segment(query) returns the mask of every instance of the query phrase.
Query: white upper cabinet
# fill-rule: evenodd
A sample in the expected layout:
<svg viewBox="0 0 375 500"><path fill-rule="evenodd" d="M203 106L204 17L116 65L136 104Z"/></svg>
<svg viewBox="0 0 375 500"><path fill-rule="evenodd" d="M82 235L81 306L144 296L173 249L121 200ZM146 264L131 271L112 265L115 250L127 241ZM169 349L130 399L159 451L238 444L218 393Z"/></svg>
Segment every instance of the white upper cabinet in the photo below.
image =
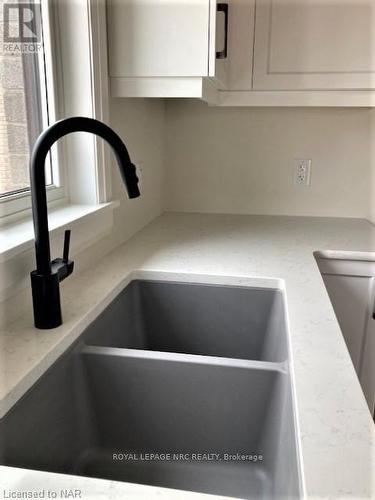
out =
<svg viewBox="0 0 375 500"><path fill-rule="evenodd" d="M253 86L254 90L344 90L375 89L375 0L257 0L256 7L255 40Z"/></svg>
<svg viewBox="0 0 375 500"><path fill-rule="evenodd" d="M226 80L228 4L209 0L107 0L107 16L109 67L109 72L112 95L119 96L158 97L203 97L217 88L225 88Z"/></svg>
<svg viewBox="0 0 375 500"><path fill-rule="evenodd" d="M113 97L182 97L199 98L211 103L226 106L344 106L375 107L375 0L111 0L107 0L107 22L110 90Z"/></svg>

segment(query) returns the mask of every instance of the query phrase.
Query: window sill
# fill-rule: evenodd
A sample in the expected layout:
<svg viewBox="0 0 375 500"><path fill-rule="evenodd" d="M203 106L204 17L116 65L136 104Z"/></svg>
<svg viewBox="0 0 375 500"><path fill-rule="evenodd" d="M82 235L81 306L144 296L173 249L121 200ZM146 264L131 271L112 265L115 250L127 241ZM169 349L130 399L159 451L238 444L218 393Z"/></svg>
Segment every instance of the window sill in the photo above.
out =
<svg viewBox="0 0 375 500"><path fill-rule="evenodd" d="M105 211L112 210L119 206L119 201L117 201L95 205L67 205L50 210L48 214L50 234L51 238L64 230L82 222L86 221ZM0 262L4 262L25 251L33 248L34 242L34 233L32 219L18 221L0 228L1 239L0 240Z"/></svg>

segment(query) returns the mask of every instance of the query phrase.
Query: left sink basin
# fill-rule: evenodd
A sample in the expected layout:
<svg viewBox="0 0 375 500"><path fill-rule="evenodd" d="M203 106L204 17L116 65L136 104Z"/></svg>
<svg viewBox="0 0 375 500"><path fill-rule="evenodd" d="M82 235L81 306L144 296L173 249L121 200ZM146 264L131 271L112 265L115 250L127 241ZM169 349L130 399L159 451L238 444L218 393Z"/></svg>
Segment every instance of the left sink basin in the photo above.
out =
<svg viewBox="0 0 375 500"><path fill-rule="evenodd" d="M168 352L138 348L98 345L105 334L114 341L118 317L116 313L116 299L106 312L112 312L100 326L103 315L96 320L81 337L41 378L0 422L1 463L5 465L132 482L241 498L300 498L301 486L293 396L288 363L241 359L239 351L232 351L237 357L228 357L228 351L222 351L223 355L213 356ZM212 286L180 284L192 288L199 297L214 301L209 294L216 289ZM125 308L130 324L137 319L131 301ZM165 283L172 295L176 296L176 283ZM156 294L160 292L159 282L146 282L158 285ZM222 308L226 305L220 300L215 303ZM243 289L233 287L232 294ZM231 345L228 339L221 346ZM247 289L257 293L261 289Z"/></svg>

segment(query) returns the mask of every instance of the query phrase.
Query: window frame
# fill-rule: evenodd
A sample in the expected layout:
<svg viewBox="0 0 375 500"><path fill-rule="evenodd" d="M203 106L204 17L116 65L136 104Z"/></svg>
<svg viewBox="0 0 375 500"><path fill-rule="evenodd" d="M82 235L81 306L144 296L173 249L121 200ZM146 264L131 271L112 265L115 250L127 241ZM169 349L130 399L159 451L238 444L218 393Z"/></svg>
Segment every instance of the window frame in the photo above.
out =
<svg viewBox="0 0 375 500"><path fill-rule="evenodd" d="M105 123L109 123L109 104L106 9L104 0L80 0L76 2L60 2L56 0L40 0L43 11L42 19L45 44L49 117L51 123L66 116L80 115L95 118ZM47 204L52 207L75 205L87 205L100 207L112 201L112 181L111 162L109 149L99 137L90 134L92 139L84 141L74 150L61 139L52 149L55 186L47 187ZM24 219L31 219L31 196L26 194L5 198L0 204L0 227ZM77 65L84 67L87 72L83 74L77 69ZM67 69L71 71L69 79L66 78ZM72 36L76 47L71 45ZM88 90L82 91L83 87Z"/></svg>
<svg viewBox="0 0 375 500"><path fill-rule="evenodd" d="M57 118L57 93L59 87L58 80L59 69L56 67L59 63L60 59L56 44L52 38L51 21L51 13L48 0L40 0L41 16L42 30L41 28L43 50L36 52L35 57L37 61L39 78L38 79L41 86L41 90L40 94L46 98L39 98L35 110L36 114L40 114L43 130L50 124L55 122ZM13 192L0 197L0 226L6 225L14 220L25 217L31 213L31 197L30 188ZM46 186L47 196L47 202L52 204L63 203L67 201L67 194L65 185L66 175L64 171L63 163L60 159L61 151L61 147L54 147L50 153L48 160L51 164L51 170L52 184ZM57 30L57 23L54 23L54 30Z"/></svg>

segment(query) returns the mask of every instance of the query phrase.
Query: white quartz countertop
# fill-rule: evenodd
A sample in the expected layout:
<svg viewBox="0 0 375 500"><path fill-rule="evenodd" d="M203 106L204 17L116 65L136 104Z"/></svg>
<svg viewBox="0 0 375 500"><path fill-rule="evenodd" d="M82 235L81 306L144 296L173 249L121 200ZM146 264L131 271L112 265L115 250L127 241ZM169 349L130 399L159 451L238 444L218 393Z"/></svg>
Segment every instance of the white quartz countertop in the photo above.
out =
<svg viewBox="0 0 375 500"><path fill-rule="evenodd" d="M130 280L133 272L173 274L174 278L197 280L201 277L219 279L224 283L239 283L250 278L261 281L265 278L275 279L285 287L289 317L298 420L306 492L307 498L375 498L375 433L373 423L313 254L319 250L329 257L375 260L375 228L365 220L355 219L187 214L168 213L160 217L97 263L93 272L89 269L66 280L61 287L64 325L52 331L39 331L33 328L31 311L7 327L0 335L0 417L4 415ZM82 498L143 498L197 498L203 495L129 484L0 467L0 498L6 498L7 490L47 489L56 481L82 490Z"/></svg>

